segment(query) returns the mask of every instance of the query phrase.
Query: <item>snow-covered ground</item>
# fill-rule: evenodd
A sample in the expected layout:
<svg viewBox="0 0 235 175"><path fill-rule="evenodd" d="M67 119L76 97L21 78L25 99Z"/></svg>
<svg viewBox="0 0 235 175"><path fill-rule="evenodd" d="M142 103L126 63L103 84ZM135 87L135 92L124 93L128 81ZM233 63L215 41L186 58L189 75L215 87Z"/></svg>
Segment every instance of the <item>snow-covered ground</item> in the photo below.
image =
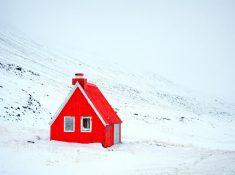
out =
<svg viewBox="0 0 235 175"><path fill-rule="evenodd" d="M132 72L129 65L125 67L119 65L113 60L104 59L92 54L84 54L78 53L67 56L58 52L53 52L29 39L22 33L7 26L0 26L0 174L78 174L83 172L87 174L220 174L235 174L235 105L229 104L220 99L196 93L172 82L154 73L148 72ZM49 121L71 88L71 79L75 72L84 72L87 78L98 85L123 120L122 131L123 143L106 149L99 144L75 144L49 141Z"/></svg>

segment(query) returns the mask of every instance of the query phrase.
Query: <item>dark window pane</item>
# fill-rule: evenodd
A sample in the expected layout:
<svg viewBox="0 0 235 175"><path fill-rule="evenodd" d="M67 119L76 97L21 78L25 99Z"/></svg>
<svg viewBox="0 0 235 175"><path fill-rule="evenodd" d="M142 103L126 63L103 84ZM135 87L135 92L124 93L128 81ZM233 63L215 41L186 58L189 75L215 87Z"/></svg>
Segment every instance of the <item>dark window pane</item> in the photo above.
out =
<svg viewBox="0 0 235 175"><path fill-rule="evenodd" d="M90 118L83 118L83 128L86 129L90 129Z"/></svg>

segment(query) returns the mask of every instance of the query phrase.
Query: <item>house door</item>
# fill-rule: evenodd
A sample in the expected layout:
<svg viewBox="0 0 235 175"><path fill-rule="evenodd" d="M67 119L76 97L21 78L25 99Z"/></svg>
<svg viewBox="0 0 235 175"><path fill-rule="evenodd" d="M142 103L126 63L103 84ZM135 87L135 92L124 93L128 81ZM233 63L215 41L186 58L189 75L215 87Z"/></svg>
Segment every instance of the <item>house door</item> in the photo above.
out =
<svg viewBox="0 0 235 175"><path fill-rule="evenodd" d="M120 138L119 140L120 132L120 124L114 124L114 144L120 143L119 142Z"/></svg>

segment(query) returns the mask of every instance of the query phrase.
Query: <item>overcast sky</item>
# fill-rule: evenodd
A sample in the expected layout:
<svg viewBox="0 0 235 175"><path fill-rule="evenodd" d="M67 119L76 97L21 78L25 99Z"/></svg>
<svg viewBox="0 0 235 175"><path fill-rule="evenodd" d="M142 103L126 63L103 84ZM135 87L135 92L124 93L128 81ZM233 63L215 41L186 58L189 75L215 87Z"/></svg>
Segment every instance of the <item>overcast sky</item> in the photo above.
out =
<svg viewBox="0 0 235 175"><path fill-rule="evenodd" d="M143 69L159 73L169 79L193 89L221 97L235 103L235 1L219 0L197 0L193 1L189 0L144 0L140 1L136 0L40 0L0 0L0 18L10 23L18 28L35 40L44 44L52 48L62 48L67 51L72 50L76 50L82 52L95 53L106 58L113 58L121 64L135 65L130 67L141 72Z"/></svg>

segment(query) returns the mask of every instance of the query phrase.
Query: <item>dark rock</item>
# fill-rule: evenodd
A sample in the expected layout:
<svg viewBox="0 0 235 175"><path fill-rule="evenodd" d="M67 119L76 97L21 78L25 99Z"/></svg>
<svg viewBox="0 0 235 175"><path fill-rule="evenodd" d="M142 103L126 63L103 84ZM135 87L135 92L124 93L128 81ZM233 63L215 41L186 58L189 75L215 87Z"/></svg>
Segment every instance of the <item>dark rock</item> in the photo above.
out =
<svg viewBox="0 0 235 175"><path fill-rule="evenodd" d="M14 68L19 71L22 71L22 69L23 68L19 67Z"/></svg>
<svg viewBox="0 0 235 175"><path fill-rule="evenodd" d="M35 144L34 143L36 142L29 140L26 142L31 143Z"/></svg>
<svg viewBox="0 0 235 175"><path fill-rule="evenodd" d="M184 121L185 117L181 116L183 117L180 117L180 121Z"/></svg>
<svg viewBox="0 0 235 175"><path fill-rule="evenodd" d="M168 118L161 118L164 120L171 120Z"/></svg>

